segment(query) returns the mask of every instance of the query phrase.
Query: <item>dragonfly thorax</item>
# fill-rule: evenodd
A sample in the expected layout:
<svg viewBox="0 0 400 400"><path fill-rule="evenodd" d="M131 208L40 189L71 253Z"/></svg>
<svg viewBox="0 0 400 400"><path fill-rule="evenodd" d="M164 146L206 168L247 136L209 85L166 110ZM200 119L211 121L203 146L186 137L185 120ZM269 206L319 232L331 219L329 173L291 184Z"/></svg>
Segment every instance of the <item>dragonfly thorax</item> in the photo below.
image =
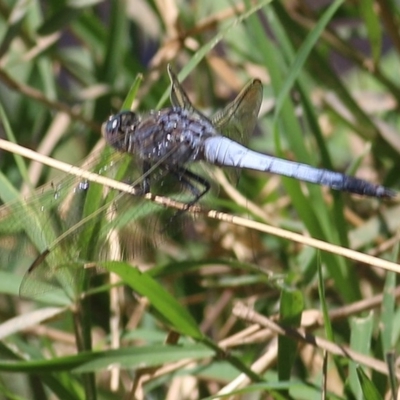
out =
<svg viewBox="0 0 400 400"><path fill-rule="evenodd" d="M203 144L205 139L216 134L215 128L207 118L193 111L178 107L173 107L157 111L152 111L139 117L135 114L128 111L123 112L111 117L106 124L105 135L110 144L119 151L128 152L141 159L150 163L160 162L166 165L181 165L187 162L203 159Z"/></svg>

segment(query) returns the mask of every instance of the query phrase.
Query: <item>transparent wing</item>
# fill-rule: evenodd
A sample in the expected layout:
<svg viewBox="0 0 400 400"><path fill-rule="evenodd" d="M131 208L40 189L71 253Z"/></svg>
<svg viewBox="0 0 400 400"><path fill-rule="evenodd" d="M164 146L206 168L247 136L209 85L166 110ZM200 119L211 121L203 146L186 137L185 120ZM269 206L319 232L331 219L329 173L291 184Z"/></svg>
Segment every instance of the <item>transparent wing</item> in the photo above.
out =
<svg viewBox="0 0 400 400"><path fill-rule="evenodd" d="M254 79L245 86L235 99L222 110L216 113L211 119L212 122L220 133L246 146L247 146L250 135L252 134L256 124L262 100L263 89L260 80Z"/></svg>
<svg viewBox="0 0 400 400"><path fill-rule="evenodd" d="M260 79L254 79L245 86L235 99L222 110L217 113L210 119L220 133L244 145L247 145L248 140L254 129L256 124L262 100L263 91ZM199 111L194 108L187 95L180 84L178 78L168 63L168 72L171 83L171 88L170 99L173 106L183 108L199 113Z"/></svg>
<svg viewBox="0 0 400 400"><path fill-rule="evenodd" d="M254 79L245 86L235 99L222 110L218 112L212 117L211 121L215 126L218 132L227 137L247 147L250 136L253 132L256 124L259 111L262 101L262 96L263 90L260 80ZM238 181L241 171L237 168L225 168L228 179L235 185Z"/></svg>
<svg viewBox="0 0 400 400"><path fill-rule="evenodd" d="M171 83L170 100L173 107L179 107L190 111L199 115L206 120L210 119L202 113L193 106L191 102L186 93L182 87L179 81L170 64L168 64L167 68L169 76Z"/></svg>
<svg viewBox="0 0 400 400"><path fill-rule="evenodd" d="M0 207L0 261L3 267L11 267L27 269L30 265L29 271L24 279L20 290L22 294L31 295L35 292L40 293L48 291L49 287L53 285L53 276L57 268L70 262L75 256L78 249L71 247L67 250L55 245L65 232L70 232L72 236L77 237L82 230L73 228L76 223L81 220L85 212L85 201L89 193L90 183L80 178L71 175L54 181L40 188L29 197L15 200ZM102 173L105 160L102 156L93 161L93 171ZM29 275L39 277L41 273L44 283L39 281L30 283ZM113 154L112 161L107 159L107 164L117 162L117 158ZM41 263L46 264L47 268L40 271L38 267Z"/></svg>
<svg viewBox="0 0 400 400"><path fill-rule="evenodd" d="M106 248L96 245L106 240L107 223L111 224L105 216L113 212L114 197L120 195L115 191L107 193L102 186L71 175L52 182L38 189L29 197L19 198L0 207L0 268L14 269L20 272L28 271L24 276L20 289L22 295L35 296L57 288L68 288L69 294L73 294L78 289L83 273L75 267L89 260L96 259L92 255L99 254L98 250ZM117 179L132 173L127 167L130 158L106 149L86 168L101 175L111 176Z"/></svg>
<svg viewBox="0 0 400 400"><path fill-rule="evenodd" d="M188 97L186 93L181 86L179 81L170 64L168 64L167 68L169 76L171 82L171 86L170 99L171 103L174 107L178 107L190 110L192 111L196 111Z"/></svg>
<svg viewBox="0 0 400 400"><path fill-rule="evenodd" d="M8 263L11 257L27 271L23 278L20 288L20 295L34 297L62 289L72 299L78 297L84 288L86 266L91 266L102 260L121 259L130 260L134 257L154 254L153 248L170 233L175 235L183 221L170 223L175 211L147 201L143 197L122 193L94 182L80 182L79 178L68 177L55 184L49 185L29 198L10 203L0 208L0 248L8 252L0 251L0 259ZM135 188L143 179L143 170L133 160L132 155L113 152L101 159L101 163L89 169L116 180L132 184ZM187 203L191 200L192 194L182 190L182 183L160 164L151 170L150 177L152 192ZM22 256L21 242L23 249L24 256Z"/></svg>
<svg viewBox="0 0 400 400"><path fill-rule="evenodd" d="M68 197L66 193L72 190L74 179L70 178L66 178L62 183L50 184L38 190L40 191L26 199L19 199L0 207L0 259L2 268L13 268L13 266L18 270L25 270L39 260L40 254L44 254L50 243L54 241L60 233L59 229L63 223L62 212L56 215L55 211ZM48 278L47 282L51 282L51 276L53 269L49 268L46 272ZM46 286L43 282L43 288L37 292L46 292L51 283ZM80 197L77 192L75 196ZM80 211L75 209L76 213ZM67 215L64 216L68 219Z"/></svg>

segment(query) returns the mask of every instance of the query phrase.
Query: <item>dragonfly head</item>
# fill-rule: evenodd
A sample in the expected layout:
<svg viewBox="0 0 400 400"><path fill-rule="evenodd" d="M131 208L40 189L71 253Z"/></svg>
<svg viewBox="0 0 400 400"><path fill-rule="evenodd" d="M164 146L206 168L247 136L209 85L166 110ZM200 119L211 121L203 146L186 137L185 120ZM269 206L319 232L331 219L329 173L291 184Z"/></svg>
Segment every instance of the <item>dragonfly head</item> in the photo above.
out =
<svg viewBox="0 0 400 400"><path fill-rule="evenodd" d="M111 116L110 116L106 122L102 125L102 133L107 142L112 146L118 150L127 151L127 147L129 146L129 137L131 133L133 133L139 121L138 115L130 111L123 111Z"/></svg>

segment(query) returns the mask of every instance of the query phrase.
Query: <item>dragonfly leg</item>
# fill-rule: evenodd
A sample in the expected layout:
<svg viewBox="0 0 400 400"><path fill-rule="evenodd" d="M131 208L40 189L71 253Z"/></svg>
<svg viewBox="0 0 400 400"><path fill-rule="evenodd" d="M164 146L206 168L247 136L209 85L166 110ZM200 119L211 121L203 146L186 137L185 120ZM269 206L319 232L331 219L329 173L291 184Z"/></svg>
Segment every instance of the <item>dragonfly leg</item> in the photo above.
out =
<svg viewBox="0 0 400 400"><path fill-rule="evenodd" d="M181 184L189 191L193 194L194 198L190 201L186 203L185 209L180 210L174 213L169 220L167 224L168 227L191 206L197 203L210 189L210 183L204 178L192 172L187 169L181 167L171 168L169 172L178 179ZM202 191L192 183L196 182L197 184L202 186Z"/></svg>
<svg viewBox="0 0 400 400"><path fill-rule="evenodd" d="M210 189L210 183L204 178L194 173L187 169L180 167L175 168L170 171L173 175L177 177L177 178L184 187L193 194L194 198L190 202L186 203L188 207L198 202ZM202 191L191 182L195 182L203 187Z"/></svg>
<svg viewBox="0 0 400 400"><path fill-rule="evenodd" d="M150 185L149 172L151 168L151 166L148 162L144 161L143 163L143 167L142 167L144 179L143 180L141 183L141 190L143 194L146 194L150 192Z"/></svg>
<svg viewBox="0 0 400 400"><path fill-rule="evenodd" d="M150 183L149 172L151 169L151 165L147 162L143 162L142 168L143 174L142 173L143 178L140 183L132 186L135 188L135 195L142 196L150 192Z"/></svg>

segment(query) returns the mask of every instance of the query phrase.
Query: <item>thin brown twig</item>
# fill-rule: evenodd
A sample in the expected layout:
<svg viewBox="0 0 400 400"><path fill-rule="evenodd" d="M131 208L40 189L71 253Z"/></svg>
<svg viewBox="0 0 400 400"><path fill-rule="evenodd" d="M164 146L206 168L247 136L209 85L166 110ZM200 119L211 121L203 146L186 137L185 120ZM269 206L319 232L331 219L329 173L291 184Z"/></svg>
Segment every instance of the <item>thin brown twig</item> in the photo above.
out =
<svg viewBox="0 0 400 400"><path fill-rule="evenodd" d="M261 326L269 328L277 334L289 337L297 341L309 344L326 351L334 355L346 357L356 362L364 365L372 369L385 375L390 374L386 363L375 358L364 355L354 351L346 346L341 346L322 338L310 334L302 330L289 327L285 327L258 313L243 304L243 303L234 306L233 312L237 317L252 323L256 323ZM397 379L400 379L400 372L396 372Z"/></svg>
<svg viewBox="0 0 400 400"><path fill-rule="evenodd" d="M400 53L400 37L399 35L400 27L398 23L398 16L395 15L392 10L389 10L389 3L385 0L377 0L376 3L377 14L380 15L384 25L386 27L388 34L392 40L392 42L398 53Z"/></svg>
<svg viewBox="0 0 400 400"><path fill-rule="evenodd" d="M353 315L358 314L364 311L368 311L378 307L382 305L384 295L385 294L381 293L367 299L364 299L331 311L329 313L329 319L332 321L347 318ZM323 326L323 317L321 312L316 319L314 323L307 325L307 329L311 328L315 328ZM397 300L400 296L400 285L393 290L393 295Z"/></svg>

